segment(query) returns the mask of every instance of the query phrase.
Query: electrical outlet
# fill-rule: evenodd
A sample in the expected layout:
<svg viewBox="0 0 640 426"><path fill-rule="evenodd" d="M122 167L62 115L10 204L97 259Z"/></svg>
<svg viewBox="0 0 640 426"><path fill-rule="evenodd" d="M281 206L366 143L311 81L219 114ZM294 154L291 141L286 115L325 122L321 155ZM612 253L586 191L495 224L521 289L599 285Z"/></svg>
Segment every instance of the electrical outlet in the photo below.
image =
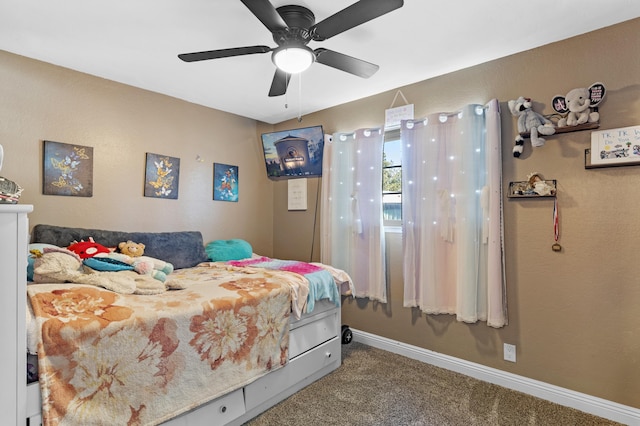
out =
<svg viewBox="0 0 640 426"><path fill-rule="evenodd" d="M516 363L516 346L511 344L505 343L504 344L504 360Z"/></svg>

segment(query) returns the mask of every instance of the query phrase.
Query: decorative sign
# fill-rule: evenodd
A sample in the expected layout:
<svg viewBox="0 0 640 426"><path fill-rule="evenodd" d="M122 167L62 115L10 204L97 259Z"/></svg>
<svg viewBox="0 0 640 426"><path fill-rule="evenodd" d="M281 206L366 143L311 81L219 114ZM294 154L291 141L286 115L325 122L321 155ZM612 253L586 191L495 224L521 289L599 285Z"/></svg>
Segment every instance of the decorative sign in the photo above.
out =
<svg viewBox="0 0 640 426"><path fill-rule="evenodd" d="M397 127L401 124L401 120L412 120L414 117L414 106L415 105L411 104L406 105L388 109L385 110L385 128Z"/></svg>
<svg viewBox="0 0 640 426"><path fill-rule="evenodd" d="M288 180L288 210L307 210L307 178L300 178L302 179Z"/></svg>
<svg viewBox="0 0 640 426"><path fill-rule="evenodd" d="M629 163L637 163L640 159L640 126L632 126L623 128L595 131L591 133L591 166L622 165Z"/></svg>

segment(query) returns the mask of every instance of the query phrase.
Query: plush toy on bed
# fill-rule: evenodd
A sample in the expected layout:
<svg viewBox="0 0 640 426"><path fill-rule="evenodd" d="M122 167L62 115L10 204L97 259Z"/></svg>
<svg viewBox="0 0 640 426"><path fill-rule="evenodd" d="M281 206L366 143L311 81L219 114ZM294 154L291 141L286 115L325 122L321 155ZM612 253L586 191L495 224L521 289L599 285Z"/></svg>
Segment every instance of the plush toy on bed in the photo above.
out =
<svg viewBox="0 0 640 426"><path fill-rule="evenodd" d="M552 122L542 115L532 110L532 103L530 98L525 98L521 96L517 99L508 101L508 106L510 111L513 116L517 117L517 126L519 134L515 140L515 145L513 149L513 157L519 158L523 151L524 140L523 133L530 133L531 143L533 147L542 147L546 141L538 135L553 135L555 132L555 128Z"/></svg>
<svg viewBox="0 0 640 426"><path fill-rule="evenodd" d="M144 256L145 245L141 243L136 243L130 240L125 242L119 242L118 247L120 256L116 253L112 254L115 258L131 264L135 267L138 272L151 275L155 278L164 282L169 274L173 272L174 268L172 264L159 259L147 256ZM125 256L130 259L122 258L121 256Z"/></svg>
<svg viewBox="0 0 640 426"><path fill-rule="evenodd" d="M173 271L173 265L169 263L147 256L142 256L144 248L144 244L137 244L130 241L119 244L120 253L116 253L114 249L110 249L94 241L91 236L87 242L83 240L79 242L75 241L67 247L71 251L77 254L83 261L86 266L99 271L114 271L128 269L132 269L139 274L144 275L148 275L157 280L164 283L167 279L167 275ZM131 268L119 267L118 262L122 265L129 265ZM130 253L136 254L136 256L131 255Z"/></svg>
<svg viewBox="0 0 640 426"><path fill-rule="evenodd" d="M43 283L62 283L67 282L92 285L104 288L122 294L155 294L167 291L164 284L146 275L141 275L131 271L107 272L95 271L89 268L83 267L83 260L79 255L68 249L56 247L52 248L43 248L43 254L36 258L34 265L34 282Z"/></svg>
<svg viewBox="0 0 640 426"><path fill-rule="evenodd" d="M74 240L67 248L67 249L77 254L81 259L85 259L93 257L99 254L107 254L114 251L94 241L94 239L90 236L88 241L81 240L80 242Z"/></svg>

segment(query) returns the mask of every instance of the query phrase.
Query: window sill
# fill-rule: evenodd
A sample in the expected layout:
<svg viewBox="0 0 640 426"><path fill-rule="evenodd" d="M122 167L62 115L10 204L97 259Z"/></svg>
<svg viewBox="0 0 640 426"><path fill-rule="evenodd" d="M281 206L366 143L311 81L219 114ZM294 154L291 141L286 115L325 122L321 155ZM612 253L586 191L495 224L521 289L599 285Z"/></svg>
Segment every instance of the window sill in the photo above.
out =
<svg viewBox="0 0 640 426"><path fill-rule="evenodd" d="M402 232L402 226L400 225L387 226L389 225L385 226L384 227L384 232L387 233L397 233L401 234Z"/></svg>

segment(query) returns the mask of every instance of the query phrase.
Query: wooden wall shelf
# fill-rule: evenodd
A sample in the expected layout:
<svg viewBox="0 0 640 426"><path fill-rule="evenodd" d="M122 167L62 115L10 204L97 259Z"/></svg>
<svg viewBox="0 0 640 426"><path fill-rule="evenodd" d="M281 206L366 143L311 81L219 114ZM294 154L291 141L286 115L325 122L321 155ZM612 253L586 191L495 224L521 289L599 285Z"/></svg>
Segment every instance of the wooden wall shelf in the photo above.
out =
<svg viewBox="0 0 640 426"><path fill-rule="evenodd" d="M530 185L529 181L524 181L510 182L508 194L508 198L555 198L557 189L557 184L556 180L543 180L547 185L551 186L551 193L546 195L540 195L534 191L534 188Z"/></svg>
<svg viewBox="0 0 640 426"><path fill-rule="evenodd" d="M554 135L558 134L578 131L587 130L591 130L599 128L599 121L594 123L586 123L574 126L556 127ZM524 138L530 138L530 132L524 132L519 134ZM548 137L544 135L540 135L543 137ZM547 135L552 137L553 135Z"/></svg>

